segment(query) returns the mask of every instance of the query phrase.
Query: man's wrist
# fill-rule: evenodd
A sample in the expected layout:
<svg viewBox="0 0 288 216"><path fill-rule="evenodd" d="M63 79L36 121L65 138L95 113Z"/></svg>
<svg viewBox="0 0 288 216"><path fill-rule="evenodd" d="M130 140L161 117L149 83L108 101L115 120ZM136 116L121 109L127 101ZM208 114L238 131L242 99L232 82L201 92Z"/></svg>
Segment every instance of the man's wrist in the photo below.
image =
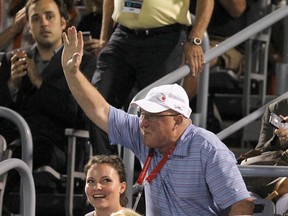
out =
<svg viewBox="0 0 288 216"><path fill-rule="evenodd" d="M198 37L189 37L187 40L187 42L192 43L190 44L201 46L202 42L202 39Z"/></svg>

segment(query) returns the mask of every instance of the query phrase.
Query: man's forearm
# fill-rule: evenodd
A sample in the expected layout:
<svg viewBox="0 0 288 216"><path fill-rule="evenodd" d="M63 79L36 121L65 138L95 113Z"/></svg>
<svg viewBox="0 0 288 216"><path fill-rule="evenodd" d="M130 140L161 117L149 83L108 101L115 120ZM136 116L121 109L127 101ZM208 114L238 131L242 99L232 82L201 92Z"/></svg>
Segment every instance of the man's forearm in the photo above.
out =
<svg viewBox="0 0 288 216"><path fill-rule="evenodd" d="M228 215L230 216L241 215L253 215L254 205L252 198L249 198L242 200L232 205L231 207Z"/></svg>
<svg viewBox="0 0 288 216"><path fill-rule="evenodd" d="M192 24L192 29L189 35L190 38L194 37L198 37L203 38L204 36L204 34L207 28L211 18L214 6L214 1L208 0L197 0L196 12L195 16L195 20Z"/></svg>
<svg viewBox="0 0 288 216"><path fill-rule="evenodd" d="M69 72L65 72L66 79L70 89L73 95L77 102L81 107L88 117L99 127L106 132L108 131L108 125L107 125L109 109L109 105L102 96L96 89L86 78L79 70L76 74L70 74Z"/></svg>
<svg viewBox="0 0 288 216"><path fill-rule="evenodd" d="M111 35L113 30L114 22L112 18L112 16L114 9L114 0L104 0L103 3L103 7L102 24L101 31L100 40L107 43Z"/></svg>
<svg viewBox="0 0 288 216"><path fill-rule="evenodd" d="M18 33L15 29L13 25L9 27L0 33L0 51L4 51L13 39Z"/></svg>

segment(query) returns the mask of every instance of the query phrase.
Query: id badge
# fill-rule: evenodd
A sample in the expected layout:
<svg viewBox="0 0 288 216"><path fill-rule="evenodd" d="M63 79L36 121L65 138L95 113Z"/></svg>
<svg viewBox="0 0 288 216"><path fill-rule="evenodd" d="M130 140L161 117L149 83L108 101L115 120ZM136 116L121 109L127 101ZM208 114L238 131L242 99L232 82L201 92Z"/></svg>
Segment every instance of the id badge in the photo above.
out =
<svg viewBox="0 0 288 216"><path fill-rule="evenodd" d="M122 12L124 12L140 14L142 5L143 4L143 0L124 0L124 6Z"/></svg>

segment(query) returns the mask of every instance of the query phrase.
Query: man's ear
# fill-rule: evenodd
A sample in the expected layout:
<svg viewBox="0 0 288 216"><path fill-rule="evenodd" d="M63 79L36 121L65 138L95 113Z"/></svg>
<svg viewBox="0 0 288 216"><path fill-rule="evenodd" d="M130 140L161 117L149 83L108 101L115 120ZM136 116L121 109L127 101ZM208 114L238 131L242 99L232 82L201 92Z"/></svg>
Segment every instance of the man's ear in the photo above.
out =
<svg viewBox="0 0 288 216"><path fill-rule="evenodd" d="M183 116L182 115L178 115L177 117L176 115L175 124L176 125L181 125L183 121Z"/></svg>
<svg viewBox="0 0 288 216"><path fill-rule="evenodd" d="M64 17L61 17L61 27L64 32L65 28L66 30L67 22Z"/></svg>

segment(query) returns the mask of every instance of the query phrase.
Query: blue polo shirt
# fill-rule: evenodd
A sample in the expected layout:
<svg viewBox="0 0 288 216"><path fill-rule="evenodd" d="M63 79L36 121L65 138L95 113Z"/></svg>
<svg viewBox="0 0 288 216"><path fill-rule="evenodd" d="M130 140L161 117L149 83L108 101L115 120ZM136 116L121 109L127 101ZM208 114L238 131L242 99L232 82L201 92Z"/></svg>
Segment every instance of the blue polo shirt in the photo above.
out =
<svg viewBox="0 0 288 216"><path fill-rule="evenodd" d="M157 176L151 183L145 186L146 210L146 215L153 216L162 216L173 215L177 216L194 215L220 215L222 210L241 200L250 197L236 163L234 154L219 139L216 135L204 129L191 124L186 130L177 142L175 150ZM128 114L121 110L110 107L109 116L109 137L111 144L119 144L131 150L143 165L147 157L149 150L143 143L139 125L139 119L137 116ZM156 149L148 171L148 175L154 168L162 158L161 154Z"/></svg>

